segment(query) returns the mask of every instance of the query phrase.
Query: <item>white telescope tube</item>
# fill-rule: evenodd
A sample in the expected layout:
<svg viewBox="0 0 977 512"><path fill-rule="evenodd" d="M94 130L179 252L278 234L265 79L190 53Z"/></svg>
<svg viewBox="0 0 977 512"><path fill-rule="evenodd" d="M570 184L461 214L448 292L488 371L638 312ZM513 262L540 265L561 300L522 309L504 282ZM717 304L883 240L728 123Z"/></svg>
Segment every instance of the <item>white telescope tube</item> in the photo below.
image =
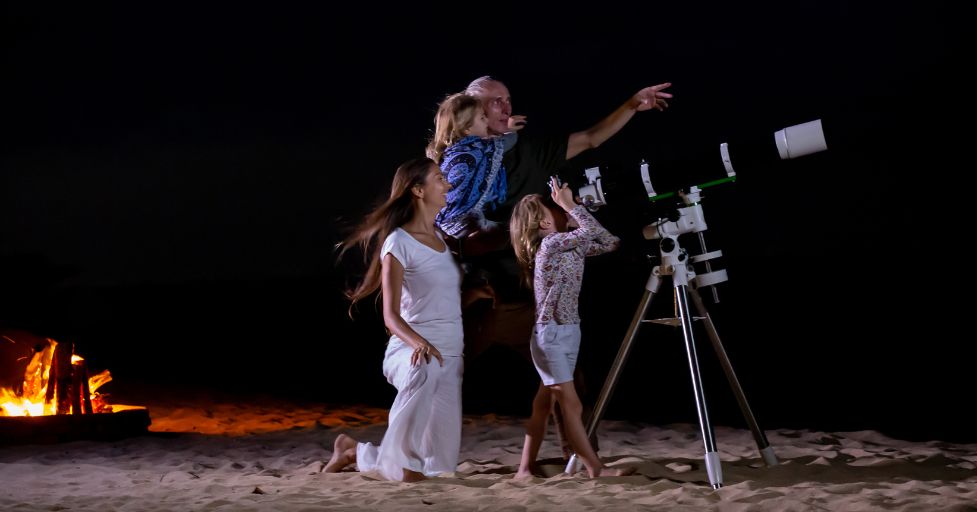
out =
<svg viewBox="0 0 977 512"><path fill-rule="evenodd" d="M826 150L827 147L820 119L788 127L775 132L774 136L780 158L786 160Z"/></svg>

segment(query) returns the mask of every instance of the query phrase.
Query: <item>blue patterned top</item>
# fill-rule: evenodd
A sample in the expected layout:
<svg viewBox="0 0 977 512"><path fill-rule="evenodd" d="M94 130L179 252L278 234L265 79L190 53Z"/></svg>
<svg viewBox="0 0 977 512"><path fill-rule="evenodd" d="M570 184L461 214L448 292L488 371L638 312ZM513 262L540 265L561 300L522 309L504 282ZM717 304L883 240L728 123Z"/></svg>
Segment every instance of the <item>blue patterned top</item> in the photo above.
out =
<svg viewBox="0 0 977 512"><path fill-rule="evenodd" d="M447 204L438 214L435 220L439 227L446 233L457 238L467 235L483 227L488 222L484 216L485 209L493 210L505 201L507 192L507 179L502 159L506 144L502 137L496 137L483 139L476 136L467 136L446 149L440 167L452 187L447 196Z"/></svg>

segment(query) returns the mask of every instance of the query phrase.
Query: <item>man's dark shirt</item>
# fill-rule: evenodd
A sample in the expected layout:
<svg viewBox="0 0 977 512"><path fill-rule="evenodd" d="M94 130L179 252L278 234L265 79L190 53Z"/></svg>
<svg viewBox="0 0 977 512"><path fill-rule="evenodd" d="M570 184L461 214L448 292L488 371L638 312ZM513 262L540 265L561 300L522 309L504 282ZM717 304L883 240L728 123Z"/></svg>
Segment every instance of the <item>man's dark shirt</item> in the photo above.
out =
<svg viewBox="0 0 977 512"><path fill-rule="evenodd" d="M503 164L507 174L507 199L494 211L485 213L490 219L508 225L512 210L516 203L528 194L539 193L548 196L550 192L548 186L549 176L555 173L566 161L568 135L540 137L527 136L520 132L516 146L504 154Z"/></svg>
<svg viewBox="0 0 977 512"><path fill-rule="evenodd" d="M548 185L549 179L566 161L568 135L537 137L525 136L521 130L514 148L504 154L503 164L506 171L508 192L506 200L493 211L486 211L486 217L502 224L507 232L513 207L525 196L534 193L538 193L548 197L550 193ZM484 271L489 282L493 286L498 300L502 302L533 302L532 293L524 286L520 285L521 270L510 246L502 250L489 253L475 259L476 266Z"/></svg>

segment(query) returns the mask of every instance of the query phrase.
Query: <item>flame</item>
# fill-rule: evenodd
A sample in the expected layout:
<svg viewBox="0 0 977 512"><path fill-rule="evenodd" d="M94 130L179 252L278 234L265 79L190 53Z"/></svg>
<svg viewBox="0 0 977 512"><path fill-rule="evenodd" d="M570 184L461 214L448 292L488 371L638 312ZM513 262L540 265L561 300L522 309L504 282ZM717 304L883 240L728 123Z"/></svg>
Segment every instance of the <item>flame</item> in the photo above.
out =
<svg viewBox="0 0 977 512"><path fill-rule="evenodd" d="M42 350L35 353L26 367L22 392L18 393L15 389L0 387L0 416L39 416L57 414L57 392L52 393L51 401L46 400L52 362L57 341L49 338L47 346ZM96 390L112 380L111 374L106 370L88 378L89 390L93 411L97 413L104 412L112 412L113 409ZM71 361L73 365L85 361L82 357L72 354Z"/></svg>

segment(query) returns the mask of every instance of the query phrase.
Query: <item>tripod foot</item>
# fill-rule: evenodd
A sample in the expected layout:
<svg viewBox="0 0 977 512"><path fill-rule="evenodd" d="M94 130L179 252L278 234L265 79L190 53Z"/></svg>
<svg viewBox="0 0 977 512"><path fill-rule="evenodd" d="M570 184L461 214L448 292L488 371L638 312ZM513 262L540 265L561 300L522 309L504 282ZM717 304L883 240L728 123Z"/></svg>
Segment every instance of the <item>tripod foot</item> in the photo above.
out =
<svg viewBox="0 0 977 512"><path fill-rule="evenodd" d="M763 459L765 464L769 467L778 465L779 462L771 446L769 446L759 451Z"/></svg>
<svg viewBox="0 0 977 512"><path fill-rule="evenodd" d="M707 473L710 483L714 489L718 489L722 487L722 470L718 453L716 452L707 452L705 455L705 460Z"/></svg>
<svg viewBox="0 0 977 512"><path fill-rule="evenodd" d="M572 475L576 473L579 469L580 463L576 454L573 454L570 458L567 464L564 472L567 474Z"/></svg>

